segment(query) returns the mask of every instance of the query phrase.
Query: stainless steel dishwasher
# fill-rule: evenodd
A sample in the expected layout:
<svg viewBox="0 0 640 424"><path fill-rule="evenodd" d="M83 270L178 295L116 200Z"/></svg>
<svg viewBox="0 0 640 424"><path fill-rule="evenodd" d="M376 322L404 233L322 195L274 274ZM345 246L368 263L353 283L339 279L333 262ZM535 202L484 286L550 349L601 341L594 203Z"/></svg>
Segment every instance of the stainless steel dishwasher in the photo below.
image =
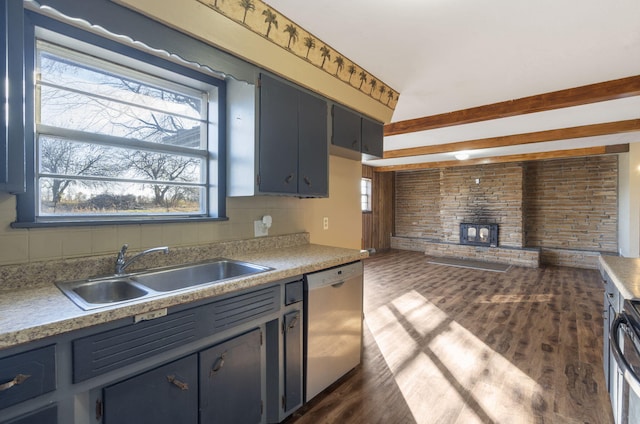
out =
<svg viewBox="0 0 640 424"><path fill-rule="evenodd" d="M305 393L305 401L308 401L359 364L361 359L363 304L363 265L361 261L305 275L305 341L304 345Z"/></svg>

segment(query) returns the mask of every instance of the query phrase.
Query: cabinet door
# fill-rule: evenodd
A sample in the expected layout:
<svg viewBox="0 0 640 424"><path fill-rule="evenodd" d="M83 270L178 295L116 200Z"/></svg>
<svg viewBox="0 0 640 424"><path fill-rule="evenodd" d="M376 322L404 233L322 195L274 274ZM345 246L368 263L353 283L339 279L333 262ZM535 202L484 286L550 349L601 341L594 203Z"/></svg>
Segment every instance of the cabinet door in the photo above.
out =
<svg viewBox="0 0 640 424"><path fill-rule="evenodd" d="M201 352L200 353L200 423L206 424L213 423L240 423L247 424L260 422L262 414L261 389L261 333L260 329L256 329Z"/></svg>
<svg viewBox="0 0 640 424"><path fill-rule="evenodd" d="M622 382L624 377L619 373L619 369L615 358L609 353L608 365L609 369L607 374L609 381L609 395L613 410L614 416L617 414L618 408L619 397L622 392ZM610 324L615 318L615 309L609 304L608 310ZM619 340L623 339L622 335L620 335ZM609 336L610 338L610 331Z"/></svg>
<svg viewBox="0 0 640 424"><path fill-rule="evenodd" d="M333 105L332 112L332 126L333 130L332 137L332 144L352 150L357 152L361 152L361 116L355 113L338 105Z"/></svg>
<svg viewBox="0 0 640 424"><path fill-rule="evenodd" d="M0 33L2 41L0 45L0 102L0 111L2 118L0 122L0 190L15 193L25 192L24 109L24 102L23 97L24 85L23 56L24 52L23 9L23 2L17 1L3 0L0 4Z"/></svg>
<svg viewBox="0 0 640 424"><path fill-rule="evenodd" d="M603 326L603 364L605 379L605 385L608 392L610 392L610 383L609 368L610 366L609 361L611 360L610 355L609 333L610 331L611 319L610 314L612 309L608 298L608 294L605 288L604 297Z"/></svg>
<svg viewBox="0 0 640 424"><path fill-rule="evenodd" d="M58 424L57 413L57 406L53 405L37 411L33 412L27 414L13 419L8 421L2 421L0 424Z"/></svg>
<svg viewBox="0 0 640 424"><path fill-rule="evenodd" d="M284 315L284 388L285 396L283 404L284 413L302 404L302 332L301 311L295 311Z"/></svg>
<svg viewBox="0 0 640 424"><path fill-rule="evenodd" d="M366 158L371 158L375 157L380 158L383 156L383 125L364 117L362 119L362 152Z"/></svg>
<svg viewBox="0 0 640 424"><path fill-rule="evenodd" d="M298 173L298 128L297 124L298 104L298 90L291 86L261 74L260 97L259 150L259 178L258 182L259 190L264 193L285 193L293 194L297 193Z"/></svg>
<svg viewBox="0 0 640 424"><path fill-rule="evenodd" d="M197 367L197 356L194 354L114 385L105 388L103 392L104 410L104 424L171 424L178 423L185 424L198 424Z"/></svg>
<svg viewBox="0 0 640 424"><path fill-rule="evenodd" d="M324 100L303 92L299 92L298 134L299 140L299 155L298 160L299 166L298 193L302 196L328 196L328 151L327 128L327 104Z"/></svg>
<svg viewBox="0 0 640 424"><path fill-rule="evenodd" d="M3 387L0 391L0 410L10 406L52 391L56 389L56 355L55 344L21 353L0 359L0 383Z"/></svg>

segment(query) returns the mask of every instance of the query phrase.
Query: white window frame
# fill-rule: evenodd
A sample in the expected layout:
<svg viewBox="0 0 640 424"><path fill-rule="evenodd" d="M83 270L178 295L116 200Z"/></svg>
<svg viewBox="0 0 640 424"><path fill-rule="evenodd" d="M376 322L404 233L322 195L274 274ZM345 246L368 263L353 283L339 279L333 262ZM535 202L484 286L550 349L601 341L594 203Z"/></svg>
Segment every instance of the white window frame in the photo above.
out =
<svg viewBox="0 0 640 424"><path fill-rule="evenodd" d="M362 212L372 212L372 179L363 177L361 180L361 208Z"/></svg>

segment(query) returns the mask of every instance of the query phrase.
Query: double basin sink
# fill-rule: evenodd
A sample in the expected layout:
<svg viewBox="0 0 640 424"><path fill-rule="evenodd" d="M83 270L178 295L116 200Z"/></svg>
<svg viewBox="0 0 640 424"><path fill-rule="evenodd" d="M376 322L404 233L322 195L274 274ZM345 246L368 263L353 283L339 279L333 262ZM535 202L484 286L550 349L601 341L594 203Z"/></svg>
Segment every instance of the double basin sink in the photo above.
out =
<svg viewBox="0 0 640 424"><path fill-rule="evenodd" d="M74 281L60 282L55 283L61 291L82 309L89 310L130 301L153 297L197 286L216 284L235 278L272 270L272 268L245 262L221 258L206 262L188 265L160 268L137 273Z"/></svg>

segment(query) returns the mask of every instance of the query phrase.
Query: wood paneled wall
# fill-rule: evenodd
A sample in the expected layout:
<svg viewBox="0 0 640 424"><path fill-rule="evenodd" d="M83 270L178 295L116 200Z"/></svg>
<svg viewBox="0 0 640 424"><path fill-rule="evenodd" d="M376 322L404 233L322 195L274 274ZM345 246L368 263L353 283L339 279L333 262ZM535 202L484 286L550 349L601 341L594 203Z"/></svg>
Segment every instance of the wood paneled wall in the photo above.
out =
<svg viewBox="0 0 640 424"><path fill-rule="evenodd" d="M372 179L372 212L362 213L362 248L365 249L373 248L377 251L384 251L390 249L390 239L391 235L394 231L395 211L394 198L395 173L376 173L372 167L363 165L362 170L362 177Z"/></svg>

